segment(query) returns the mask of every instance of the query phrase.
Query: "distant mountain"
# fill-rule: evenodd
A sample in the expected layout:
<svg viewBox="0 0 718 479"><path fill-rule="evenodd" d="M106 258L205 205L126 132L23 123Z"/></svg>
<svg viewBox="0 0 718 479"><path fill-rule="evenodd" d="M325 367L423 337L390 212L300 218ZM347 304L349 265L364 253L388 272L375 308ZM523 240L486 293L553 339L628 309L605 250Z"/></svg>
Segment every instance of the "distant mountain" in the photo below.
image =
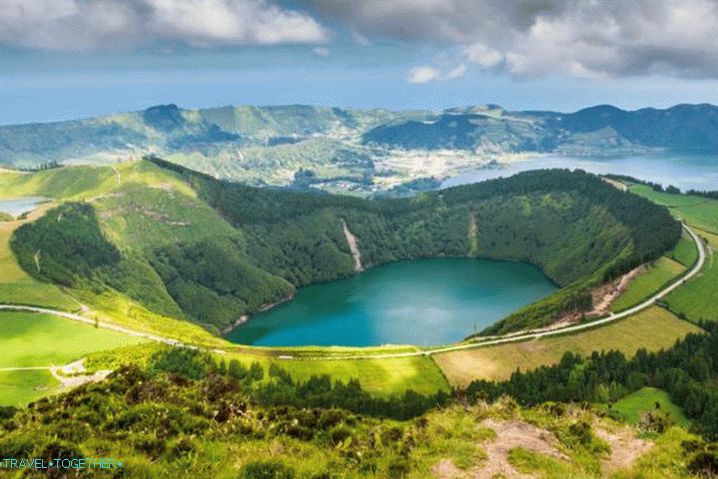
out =
<svg viewBox="0 0 718 479"><path fill-rule="evenodd" d="M678 105L664 110L651 108L627 111L608 105L601 105L570 113L543 111L509 112L496 105L449 109L442 112L365 110L299 105L258 107L234 106L194 110L182 109L175 105L159 105L141 111L81 120L55 123L0 126L0 165L29 168L51 163L102 163L151 154L160 155L170 161L214 176L257 185L290 185L301 172L306 187L370 193L377 190L388 190L401 183L422 178L445 176L458 169L478 166L506 154L523 153L548 153L599 156L632 154L659 151L718 154L718 106L702 105ZM416 154L429 159L437 149L454 156L450 161L427 166L413 159Z"/></svg>
<svg viewBox="0 0 718 479"><path fill-rule="evenodd" d="M718 153L718 107L706 104L696 105L678 105L664 110L649 108L633 111L626 111L610 105L601 105L566 114L546 111L532 111L516 113L506 112L493 105L489 114L448 111L424 121L405 121L376 127L363 134L362 138L365 143L382 145L386 147L434 149L460 148L470 150L480 148L486 143L503 145L507 152L539 152L552 151L590 154L595 155L614 154L626 149L661 149L689 153Z"/></svg>
<svg viewBox="0 0 718 479"><path fill-rule="evenodd" d="M625 111L609 105L602 105L581 110L577 112L549 119L546 123L549 127L573 133L586 133L606 128L611 128L628 141L648 147L664 148L679 152L718 153L718 107L708 104L690 105L684 104L665 109L646 108L635 111Z"/></svg>

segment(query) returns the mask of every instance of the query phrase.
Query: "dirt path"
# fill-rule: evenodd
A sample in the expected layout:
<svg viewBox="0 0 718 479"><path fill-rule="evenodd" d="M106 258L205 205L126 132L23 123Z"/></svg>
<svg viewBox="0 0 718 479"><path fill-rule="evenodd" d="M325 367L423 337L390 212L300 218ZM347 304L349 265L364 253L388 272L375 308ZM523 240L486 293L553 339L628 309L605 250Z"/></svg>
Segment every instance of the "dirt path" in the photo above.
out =
<svg viewBox="0 0 718 479"><path fill-rule="evenodd" d="M355 262L354 268L355 272L359 272L363 270L361 259L361 254L358 247L358 242L355 236L351 232L348 227L344 219L341 220L344 234Z"/></svg>
<svg viewBox="0 0 718 479"><path fill-rule="evenodd" d="M628 427L623 427L610 431L604 428L596 428L595 432L598 437L609 444L611 449L610 456L602 461L602 465L604 473L610 473L618 470L630 468L638 458L651 449L654 443L636 437L634 432Z"/></svg>
<svg viewBox="0 0 718 479"><path fill-rule="evenodd" d="M610 308L613 303L627 288L631 281L646 269L645 265L640 265L622 276L617 280L610 283L599 288L592 293L594 301L594 308L585 315L589 316L601 316L610 312Z"/></svg>
<svg viewBox="0 0 718 479"><path fill-rule="evenodd" d="M98 371L92 374L85 374L84 359L62 366L38 366L20 367L0 368L0 372L29 371L45 370L49 371L52 375L60 384L59 389L73 388L91 382L98 382L103 380L113 371L109 370L104 370Z"/></svg>
<svg viewBox="0 0 718 479"><path fill-rule="evenodd" d="M487 455L485 463L477 470L474 476L478 479L488 479L496 477L515 478L521 478L532 477L516 470L508 461L508 454L512 449L519 448L545 455L564 461L568 458L557 448L558 442L554 435L548 431L539 428L526 422L517 420L498 420L490 418L480 424L495 431L496 439L481 444Z"/></svg>

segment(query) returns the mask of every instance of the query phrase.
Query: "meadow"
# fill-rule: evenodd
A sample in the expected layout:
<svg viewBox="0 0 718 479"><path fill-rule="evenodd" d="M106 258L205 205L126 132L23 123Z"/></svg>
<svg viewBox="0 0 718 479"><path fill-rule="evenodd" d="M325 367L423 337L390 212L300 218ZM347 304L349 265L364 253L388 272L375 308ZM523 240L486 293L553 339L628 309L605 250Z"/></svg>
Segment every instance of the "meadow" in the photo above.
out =
<svg viewBox="0 0 718 479"><path fill-rule="evenodd" d="M664 391L650 387L644 387L624 397L612 405L611 409L619 413L621 417L630 423L635 424L639 423L643 414L655 409L657 403L661 410L669 414L672 419L680 426L688 428L692 423L685 415L682 409L671 401L669 395Z"/></svg>
<svg viewBox="0 0 718 479"><path fill-rule="evenodd" d="M710 252L700 275L668 295L665 299L669 306L675 313L695 322L703 320L718 321L718 315L718 262L715 252Z"/></svg>
<svg viewBox="0 0 718 479"><path fill-rule="evenodd" d="M40 398L59 391L59 381L51 374L49 370L24 370L22 371L0 371L0 406L6 406L23 407L28 403Z"/></svg>
<svg viewBox="0 0 718 479"><path fill-rule="evenodd" d="M685 266L678 262L667 257L662 257L648 265L645 271L640 274L630 282L627 288L616 300L613 305L613 312L619 312L629 308L639 303L650 296L677 277L686 270Z"/></svg>
<svg viewBox="0 0 718 479"><path fill-rule="evenodd" d="M650 186L644 185L632 185L629 190L658 204L667 206L674 216L685 220L688 224L715 234L718 233L718 201L698 196L686 195L678 195L655 191Z"/></svg>
<svg viewBox="0 0 718 479"><path fill-rule="evenodd" d="M618 350L631 357L640 348L654 351L672 346L676 340L692 332L700 332L699 328L689 322L681 320L671 313L661 307L652 307L635 315L601 327L576 334L564 335L502 345L449 352L433 355L434 359L452 385L464 386L475 379L503 380L508 378L517 368L526 371L545 365L557 364L566 351L588 355L593 351Z"/></svg>
<svg viewBox="0 0 718 479"><path fill-rule="evenodd" d="M698 234L706 239L708 246L708 256L700 275L670 294L665 299L670 309L677 314L695 322L703 320L718 320L718 314L718 268L716 264L715 251L718 247L718 201L698 196L679 195L657 192L645 185L632 185L632 191L660 204L666 205L674 216L684 219L690 226L696 228Z"/></svg>
<svg viewBox="0 0 718 479"><path fill-rule="evenodd" d="M0 312L0 342L3 346L0 350L0 368L8 368L63 365L81 358L91 352L139 343L145 341L140 338L75 322L71 320L43 314L14 312Z"/></svg>

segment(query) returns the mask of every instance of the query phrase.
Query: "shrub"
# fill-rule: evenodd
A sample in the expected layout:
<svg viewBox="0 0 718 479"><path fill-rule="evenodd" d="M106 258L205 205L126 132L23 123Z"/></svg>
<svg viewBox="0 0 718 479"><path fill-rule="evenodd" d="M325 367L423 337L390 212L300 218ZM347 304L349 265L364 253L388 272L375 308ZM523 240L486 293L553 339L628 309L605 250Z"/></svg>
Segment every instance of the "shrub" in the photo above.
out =
<svg viewBox="0 0 718 479"><path fill-rule="evenodd" d="M239 477L239 479L294 479L295 475L294 469L278 461L256 461L248 463L242 467Z"/></svg>

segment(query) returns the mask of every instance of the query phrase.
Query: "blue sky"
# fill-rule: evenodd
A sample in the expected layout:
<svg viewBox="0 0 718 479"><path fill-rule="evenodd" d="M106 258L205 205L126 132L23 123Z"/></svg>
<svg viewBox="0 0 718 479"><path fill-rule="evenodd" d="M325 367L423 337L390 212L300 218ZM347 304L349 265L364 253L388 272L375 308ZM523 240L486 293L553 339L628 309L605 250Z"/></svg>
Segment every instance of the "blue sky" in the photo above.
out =
<svg viewBox="0 0 718 479"><path fill-rule="evenodd" d="M190 108L237 104L276 104L299 103L337 106L433 109L493 102L510 109L548 109L566 111L606 102L626 108L663 107L679 103L718 102L718 10L713 0L657 1L647 10L643 2L545 1L476 2L467 0L310 0L305 2L252 0L2 0L8 4L0 21L0 124L64 120L139 109L163 102Z"/></svg>

